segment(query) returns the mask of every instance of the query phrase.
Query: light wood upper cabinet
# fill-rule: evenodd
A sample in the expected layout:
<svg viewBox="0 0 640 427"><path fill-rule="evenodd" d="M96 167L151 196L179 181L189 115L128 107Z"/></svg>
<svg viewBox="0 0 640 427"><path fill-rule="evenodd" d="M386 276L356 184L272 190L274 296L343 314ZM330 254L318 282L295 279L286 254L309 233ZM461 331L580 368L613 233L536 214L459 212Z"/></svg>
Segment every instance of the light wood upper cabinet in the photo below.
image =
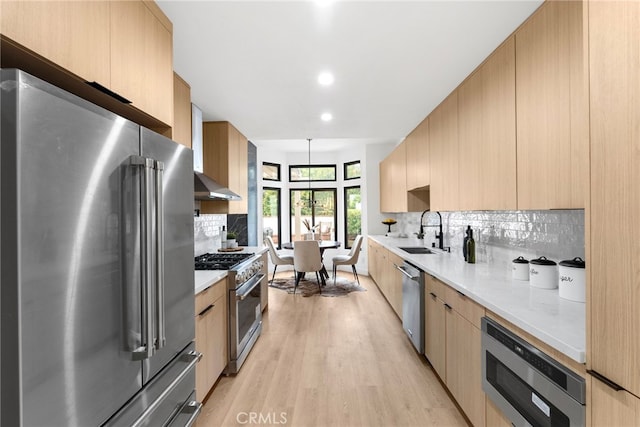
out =
<svg viewBox="0 0 640 427"><path fill-rule="evenodd" d="M516 33L516 101L517 123L517 185L518 209L584 208L588 182L589 137L588 110L588 81L586 44L583 3L578 1L547 1Z"/></svg>
<svg viewBox="0 0 640 427"><path fill-rule="evenodd" d="M406 145L406 171L407 189L411 190L424 187L429 185L430 176L429 147L429 137L428 118L425 118L407 137L405 141Z"/></svg>
<svg viewBox="0 0 640 427"><path fill-rule="evenodd" d="M190 86L178 74L174 73L174 125L172 131L172 139L177 142L192 149L192 133L191 110L191 101Z"/></svg>
<svg viewBox="0 0 640 427"><path fill-rule="evenodd" d="M459 159L458 128L458 94L457 90L451 94L433 111L429 117L430 174L430 202L432 211L450 211L459 210Z"/></svg>
<svg viewBox="0 0 640 427"><path fill-rule="evenodd" d="M380 208L381 212L407 212L407 199L406 194L407 190L406 175L406 144L403 142L394 149L380 164L380 187L381 191L380 204Z"/></svg>
<svg viewBox="0 0 640 427"><path fill-rule="evenodd" d="M155 3L136 1L113 1L110 8L111 26L111 89L115 92L131 101L134 106L173 127L173 44L172 27L170 21L160 18L164 16Z"/></svg>
<svg viewBox="0 0 640 427"><path fill-rule="evenodd" d="M60 74L63 69L64 79L56 78L56 84L75 93L82 92L72 74L87 82L95 82L107 89L131 101L135 111L128 114L140 122L155 122L154 127L162 131L173 126L173 53L172 24L153 1L22 1L2 1L2 13L0 17L0 30L3 35L54 64L47 63L48 67ZM46 80L51 77L51 72L36 68L31 72ZM128 112L115 108L116 112L126 116ZM81 95L94 101L96 96ZM104 106L113 109L109 104Z"/></svg>
<svg viewBox="0 0 640 427"><path fill-rule="evenodd" d="M640 257L640 230L637 225L640 208L640 104L638 95L640 91L640 2L589 2L590 114L591 152L590 213L590 276L587 300L590 316L588 335L590 339L587 356L591 368L640 397L640 281ZM594 413L594 426L597 419Z"/></svg>
<svg viewBox="0 0 640 427"><path fill-rule="evenodd" d="M241 201L201 201L201 209L202 213L221 213L234 214L247 213L248 209L247 199L248 195L248 141L230 122L203 122L203 168L205 174L242 197Z"/></svg>
<svg viewBox="0 0 640 427"><path fill-rule="evenodd" d="M512 36L496 50L458 89L459 164L459 210L516 210L516 137L515 84L515 42Z"/></svg>
<svg viewBox="0 0 640 427"><path fill-rule="evenodd" d="M0 19L0 32L4 35L84 79L91 82L95 81L106 87L110 85L110 26L109 13L110 7L108 1L24 1L2 1Z"/></svg>

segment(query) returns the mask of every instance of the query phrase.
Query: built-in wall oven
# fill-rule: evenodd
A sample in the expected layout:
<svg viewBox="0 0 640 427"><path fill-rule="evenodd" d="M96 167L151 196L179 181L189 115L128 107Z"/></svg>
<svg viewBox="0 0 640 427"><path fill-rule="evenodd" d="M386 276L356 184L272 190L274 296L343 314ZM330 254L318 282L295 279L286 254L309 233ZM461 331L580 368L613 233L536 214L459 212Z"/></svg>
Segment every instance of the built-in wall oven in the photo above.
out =
<svg viewBox="0 0 640 427"><path fill-rule="evenodd" d="M551 426L556 427L585 425L585 380L556 361L529 343L525 341L491 319L483 316L481 325L482 329L482 387L486 394L511 422L515 426Z"/></svg>

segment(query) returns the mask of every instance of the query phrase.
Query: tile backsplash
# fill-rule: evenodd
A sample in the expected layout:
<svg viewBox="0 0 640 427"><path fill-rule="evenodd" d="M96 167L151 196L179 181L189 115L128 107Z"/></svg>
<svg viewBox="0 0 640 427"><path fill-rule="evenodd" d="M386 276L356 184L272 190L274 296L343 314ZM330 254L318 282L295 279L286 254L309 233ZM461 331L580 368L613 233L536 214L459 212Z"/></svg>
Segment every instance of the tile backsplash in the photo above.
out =
<svg viewBox="0 0 640 427"><path fill-rule="evenodd" d="M208 252L213 252L221 247L221 234L222 226L227 226L227 215L223 214L204 214L194 217L194 255L198 256Z"/></svg>
<svg viewBox="0 0 640 427"><path fill-rule="evenodd" d="M548 210L546 211L481 211L441 212L444 237L444 246L450 246L452 252L462 257L462 246L466 228L469 224L473 230L476 243L476 263L500 263L509 264L511 260L521 255L530 260L543 255L552 260L557 261L585 256L585 245L584 210ZM397 223L392 231L398 231L412 237L419 230L421 213L396 214ZM431 246L432 242L437 242L434 237L437 230L438 216L435 212L429 212L424 215L425 235L424 241L426 246Z"/></svg>

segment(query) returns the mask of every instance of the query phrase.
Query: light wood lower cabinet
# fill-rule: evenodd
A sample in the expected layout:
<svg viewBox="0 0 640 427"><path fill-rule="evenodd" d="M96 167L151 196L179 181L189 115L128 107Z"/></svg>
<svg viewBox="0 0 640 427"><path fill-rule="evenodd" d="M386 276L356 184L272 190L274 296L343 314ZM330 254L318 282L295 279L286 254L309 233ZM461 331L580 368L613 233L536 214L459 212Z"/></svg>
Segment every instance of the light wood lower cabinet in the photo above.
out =
<svg viewBox="0 0 640 427"><path fill-rule="evenodd" d="M476 427L485 427L485 396L482 387L480 318L484 315L484 308L430 275L426 275L425 338L425 354L438 374L471 422Z"/></svg>
<svg viewBox="0 0 640 427"><path fill-rule="evenodd" d="M442 284L434 279L430 276L426 274L425 305L425 355L440 378L446 383L446 340L445 317L445 310L444 301L438 296L444 296L444 289Z"/></svg>
<svg viewBox="0 0 640 427"><path fill-rule="evenodd" d="M369 253L368 257L369 263L369 273L376 283L380 291L387 300L400 319L402 319L402 275L395 267L395 265L402 265L403 259L375 242L369 241L368 247Z"/></svg>
<svg viewBox="0 0 640 427"><path fill-rule="evenodd" d="M591 382L591 425L595 427L600 426L633 427L637 427L640 422L640 399L629 393L623 390L617 391L611 388L595 378Z"/></svg>
<svg viewBox="0 0 640 427"><path fill-rule="evenodd" d="M227 301L226 296L226 277L195 296L195 314L196 350L204 355L196 367L196 397L198 401L203 401L227 364L228 338Z"/></svg>
<svg viewBox="0 0 640 427"><path fill-rule="evenodd" d="M389 273L388 281L389 285L389 294L388 299L391 305L398 316L402 321L403 287L402 281L403 275L396 267L402 266L404 260L397 255L387 250L387 266Z"/></svg>

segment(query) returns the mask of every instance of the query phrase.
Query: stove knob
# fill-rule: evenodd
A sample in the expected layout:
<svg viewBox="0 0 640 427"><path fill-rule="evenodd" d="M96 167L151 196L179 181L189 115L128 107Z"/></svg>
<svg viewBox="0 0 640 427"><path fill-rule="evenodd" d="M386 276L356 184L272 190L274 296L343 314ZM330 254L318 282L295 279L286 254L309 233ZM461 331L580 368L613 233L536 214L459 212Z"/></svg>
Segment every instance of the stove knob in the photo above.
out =
<svg viewBox="0 0 640 427"><path fill-rule="evenodd" d="M235 280L236 284L239 284L243 282L244 280L244 273L240 273L240 272L236 274Z"/></svg>

